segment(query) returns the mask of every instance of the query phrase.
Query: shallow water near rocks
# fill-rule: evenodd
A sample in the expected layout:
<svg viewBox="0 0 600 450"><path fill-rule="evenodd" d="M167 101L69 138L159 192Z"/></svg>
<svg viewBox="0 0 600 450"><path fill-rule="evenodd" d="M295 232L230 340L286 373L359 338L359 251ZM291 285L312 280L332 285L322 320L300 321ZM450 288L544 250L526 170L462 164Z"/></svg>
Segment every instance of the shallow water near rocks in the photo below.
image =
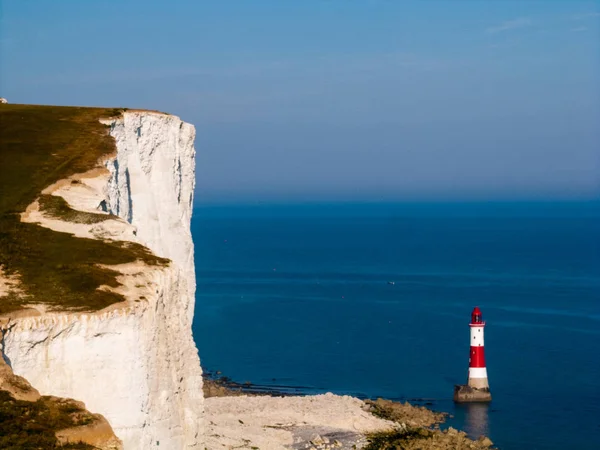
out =
<svg viewBox="0 0 600 450"><path fill-rule="evenodd" d="M205 370L217 370L237 381L301 393L331 392L411 401L454 415L446 423L477 437L485 433L502 449L534 448L539 449L596 448L600 442L600 243L600 203L544 203L321 205L204 207L195 209L192 230L196 247L197 293L194 334ZM489 405L453 405L453 385L467 380L470 311L480 305L487 323L485 337L487 368L494 401Z"/></svg>

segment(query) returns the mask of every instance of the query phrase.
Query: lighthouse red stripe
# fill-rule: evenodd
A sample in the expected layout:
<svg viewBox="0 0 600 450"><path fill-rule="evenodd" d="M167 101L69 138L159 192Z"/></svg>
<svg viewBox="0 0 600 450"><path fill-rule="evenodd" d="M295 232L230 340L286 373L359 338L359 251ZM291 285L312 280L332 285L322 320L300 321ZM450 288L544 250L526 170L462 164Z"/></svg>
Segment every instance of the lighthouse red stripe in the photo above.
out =
<svg viewBox="0 0 600 450"><path fill-rule="evenodd" d="M475 347L471 346L470 353L470 362L469 367L477 368L481 368L486 367L485 360L484 347L479 346Z"/></svg>

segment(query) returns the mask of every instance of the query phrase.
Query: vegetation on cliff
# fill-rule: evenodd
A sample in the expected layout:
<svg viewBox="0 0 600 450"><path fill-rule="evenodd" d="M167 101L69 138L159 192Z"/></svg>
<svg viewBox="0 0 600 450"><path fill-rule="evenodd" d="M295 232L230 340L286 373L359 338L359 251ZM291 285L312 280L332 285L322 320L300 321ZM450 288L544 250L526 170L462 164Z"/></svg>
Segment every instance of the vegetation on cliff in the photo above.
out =
<svg viewBox="0 0 600 450"><path fill-rule="evenodd" d="M56 435L57 431L91 423L95 420L91 414L77 406L74 401L60 401L53 397L42 397L35 401L16 400L6 391L0 389L0 448L5 449L56 449L54 448L90 450L96 447L81 443L73 443L60 445Z"/></svg>
<svg viewBox="0 0 600 450"><path fill-rule="evenodd" d="M51 216L79 223L90 223L108 218L110 216L73 211L62 198L40 195L43 189L62 179L98 167L101 160L116 152L114 140L99 119L122 114L122 109L0 104L0 266L5 274L19 277L19 291L0 298L0 314L20 309L28 303L45 303L57 309L98 310L124 299L117 293L97 289L100 285L117 286L117 272L100 266L126 263L141 259L151 264L163 263L162 259L152 255L142 246L130 243L112 242L78 238L70 234L58 232L30 223L21 223L20 214L39 197L41 210Z"/></svg>
<svg viewBox="0 0 600 450"><path fill-rule="evenodd" d="M5 355L1 355L0 360L0 449L15 450L65 449L92 450L99 447L108 450L122 450L122 443L115 435L110 425L103 416L89 412L82 403L72 399L41 395L26 379L14 373L11 367L5 359ZM0 344L4 339L3 333L0 329Z"/></svg>

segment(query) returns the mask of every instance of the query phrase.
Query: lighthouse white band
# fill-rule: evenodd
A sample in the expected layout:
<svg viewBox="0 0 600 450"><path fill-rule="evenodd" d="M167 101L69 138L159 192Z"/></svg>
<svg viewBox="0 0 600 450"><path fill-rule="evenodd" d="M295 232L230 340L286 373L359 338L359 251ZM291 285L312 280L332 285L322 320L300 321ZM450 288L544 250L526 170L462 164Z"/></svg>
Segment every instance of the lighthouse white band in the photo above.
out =
<svg viewBox="0 0 600 450"><path fill-rule="evenodd" d="M471 327L470 330L470 345L476 347L483 347L484 345L484 328L482 327Z"/></svg>
<svg viewBox="0 0 600 450"><path fill-rule="evenodd" d="M485 367L481 368L475 368L471 367L470 369L469 367L469 379L476 378L486 378L487 380L487 371Z"/></svg>

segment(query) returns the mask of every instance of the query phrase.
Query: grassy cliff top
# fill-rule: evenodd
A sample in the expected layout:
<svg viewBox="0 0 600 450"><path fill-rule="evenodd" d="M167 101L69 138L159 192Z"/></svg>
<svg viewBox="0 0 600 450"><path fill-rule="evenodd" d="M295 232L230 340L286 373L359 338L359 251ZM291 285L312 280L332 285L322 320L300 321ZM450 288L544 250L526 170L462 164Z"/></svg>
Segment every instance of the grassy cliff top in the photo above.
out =
<svg viewBox="0 0 600 450"><path fill-rule="evenodd" d="M58 309L97 310L124 299L116 293L96 290L101 285L118 286L116 271L99 268L98 264L110 265L126 263L141 259L153 264L163 263L162 259L155 257L140 245L78 238L33 224L20 222L20 213L41 195L42 190L57 181L98 166L99 160L117 152L114 140L99 119L120 115L123 110L117 109L0 104L0 265L5 274L18 276L24 296L12 294L0 298L0 315L23 308L27 303L46 303ZM77 214L64 203L53 207L53 216L58 211L67 220ZM103 220L109 216L89 214L88 220ZM45 198L46 203L52 199Z"/></svg>

